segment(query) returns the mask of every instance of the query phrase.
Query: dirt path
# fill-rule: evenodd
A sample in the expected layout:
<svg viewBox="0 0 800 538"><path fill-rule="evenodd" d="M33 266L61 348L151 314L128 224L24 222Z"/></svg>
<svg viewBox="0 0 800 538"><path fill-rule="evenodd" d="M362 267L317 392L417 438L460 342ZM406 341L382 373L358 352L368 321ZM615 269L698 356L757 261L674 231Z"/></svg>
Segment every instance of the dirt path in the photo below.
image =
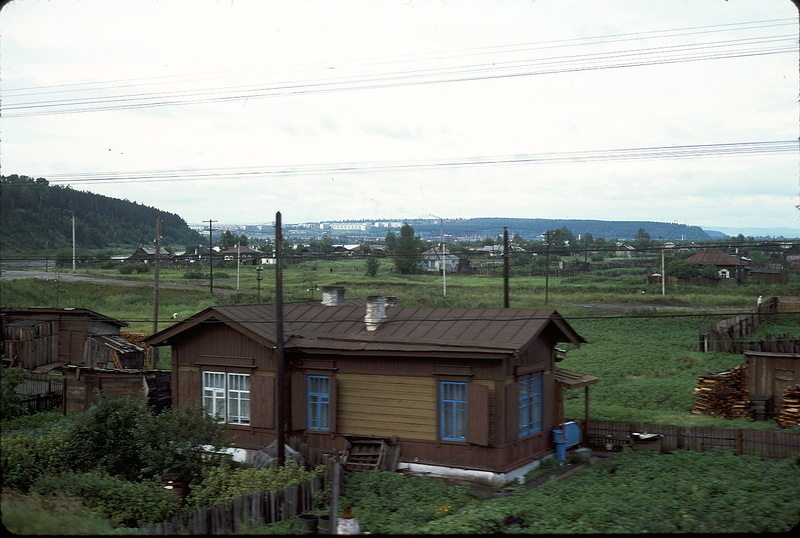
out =
<svg viewBox="0 0 800 538"><path fill-rule="evenodd" d="M113 277L92 275L80 273L35 271L3 270L0 273L0 279L7 280L30 278L35 278L49 280L59 280L69 282L91 282L99 284L126 286L152 286L152 282L146 281ZM208 290L208 285L179 284L181 283L159 282L159 288L168 288L202 290ZM230 294L239 292L236 290L226 288L222 288L215 286L214 293Z"/></svg>

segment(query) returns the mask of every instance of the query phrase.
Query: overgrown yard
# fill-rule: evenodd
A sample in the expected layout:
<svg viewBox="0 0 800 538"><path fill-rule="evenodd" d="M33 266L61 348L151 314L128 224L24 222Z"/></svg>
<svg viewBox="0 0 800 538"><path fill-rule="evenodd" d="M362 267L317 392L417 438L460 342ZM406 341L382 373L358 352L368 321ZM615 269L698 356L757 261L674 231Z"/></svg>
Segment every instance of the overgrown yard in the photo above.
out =
<svg viewBox="0 0 800 538"><path fill-rule="evenodd" d="M501 499L484 500L471 497L466 490L390 473L356 473L348 476L343 502L350 504L364 531L379 533L483 534L498 533L780 532L788 530L800 520L800 459L772 461L720 451L702 453L678 451L672 454L622 452L571 477ZM698 328L738 312L751 312L757 296L800 295L796 276L787 286L718 288L708 289L697 286L671 289L662 297L660 287L645 287L641 273L581 277L512 277L509 302L511 306L556 308L589 343L570 349L560 366L600 377L590 392L590 416L598 419L683 425L710 425L735 428L777 428L777 424L692 415L693 393L700 373L724 371L743 362L743 356L698 351ZM84 476L79 480L54 478L70 469L59 448L75 441L64 430L73 420L87 428L86 420L75 416L56 420L57 428L30 419L26 425L3 423L5 477L21 479L31 495L3 489L3 523L13 522L22 534L97 534L137 532L122 525L126 510L148 511L148 507L124 502L118 493L128 491L140 501L150 495L162 509L170 510L145 476L136 476L129 486L94 472L84 454L70 446ZM377 277L368 277L355 261L303 263L286 269L286 300L319 300L322 285L343 285L349 298L393 294L406 306L501 307L504 300L502 278L447 275L446 284L441 276L392 274L382 268ZM87 308L129 322L131 333L152 331L152 276L144 275L141 287L100 285L86 282L0 280L4 306L50 306ZM207 290L159 290L159 330L170 326L172 312L182 319L215 304L243 304L257 301L254 267L241 275L241 292L211 295ZM786 334L800 339L800 314L784 314L768 318L751 338L767 334ZM107 449L98 445L93 453L107 455L104 465L117 464L124 470L128 463L117 454L143 453L128 446ZM114 436L117 443L136 442L155 450L149 441L158 435L144 421L135 436ZM566 391L566 417L583 418L583 390ZM293 534L293 521L253 530L252 534ZM265 274L261 290L262 302L271 301L274 288ZM235 272L229 276L214 286L236 287ZM591 303L614 303L614 312L597 310ZM42 479L36 473L52 465L52 477ZM122 511L110 517L102 511L111 505ZM107 488L109 499L89 494ZM176 465L183 461L177 456L163 464ZM25 431L25 441L9 437ZM23 463L6 459L20 453ZM151 451L147 463L159 461ZM166 274L168 280L184 277Z"/></svg>

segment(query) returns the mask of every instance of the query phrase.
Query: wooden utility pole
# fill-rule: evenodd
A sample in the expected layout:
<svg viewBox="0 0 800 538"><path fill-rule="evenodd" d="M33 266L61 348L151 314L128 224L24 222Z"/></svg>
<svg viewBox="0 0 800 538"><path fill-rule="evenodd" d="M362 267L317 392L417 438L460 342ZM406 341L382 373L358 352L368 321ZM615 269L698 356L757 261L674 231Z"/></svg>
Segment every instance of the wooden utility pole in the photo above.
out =
<svg viewBox="0 0 800 538"><path fill-rule="evenodd" d="M282 239L281 212L276 212L276 229L275 233L276 249L276 291L275 312L276 330L275 357L276 365L278 410L277 453L278 465L283 466L285 462L285 433L287 420L286 401L286 379L283 343L283 306L282 283Z"/></svg>
<svg viewBox="0 0 800 538"><path fill-rule="evenodd" d="M155 225L156 229L155 244L154 267L153 309L152 335L158 332L159 300L160 266L159 258L161 246L160 240L161 234L161 221L160 217L156 217L156 221ZM157 367L159 354L159 348L151 345L151 367Z"/></svg>
<svg viewBox="0 0 800 538"><path fill-rule="evenodd" d="M213 220L208 220L209 226L209 250L210 288L210 292L213 297L213 233L212 222L217 222Z"/></svg>
<svg viewBox="0 0 800 538"><path fill-rule="evenodd" d="M545 231L546 249L546 253L545 276L545 304L548 304L549 286L549 280L550 258L550 231Z"/></svg>
<svg viewBox="0 0 800 538"><path fill-rule="evenodd" d="M504 227L504 233L503 237L504 243L504 251L503 255L504 263L503 269L504 281L504 308L509 308L509 256L508 233L507 227Z"/></svg>

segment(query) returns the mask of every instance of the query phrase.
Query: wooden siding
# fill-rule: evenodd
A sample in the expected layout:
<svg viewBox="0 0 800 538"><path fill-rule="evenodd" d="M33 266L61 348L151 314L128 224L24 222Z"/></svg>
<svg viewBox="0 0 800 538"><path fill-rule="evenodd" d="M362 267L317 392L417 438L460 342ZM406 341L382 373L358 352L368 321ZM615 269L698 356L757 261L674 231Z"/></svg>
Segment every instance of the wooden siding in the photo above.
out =
<svg viewBox="0 0 800 538"><path fill-rule="evenodd" d="M432 440L437 438L436 426L437 400L436 382L433 378L346 374L337 374L339 388L338 395L339 406L338 411L339 432L354 434L403 437Z"/></svg>
<svg viewBox="0 0 800 538"><path fill-rule="evenodd" d="M800 383L800 354L771 354L763 352L745 352L748 374L748 391L751 396L774 396L774 401L773 405L775 409L780 409L783 404L783 393L786 388Z"/></svg>

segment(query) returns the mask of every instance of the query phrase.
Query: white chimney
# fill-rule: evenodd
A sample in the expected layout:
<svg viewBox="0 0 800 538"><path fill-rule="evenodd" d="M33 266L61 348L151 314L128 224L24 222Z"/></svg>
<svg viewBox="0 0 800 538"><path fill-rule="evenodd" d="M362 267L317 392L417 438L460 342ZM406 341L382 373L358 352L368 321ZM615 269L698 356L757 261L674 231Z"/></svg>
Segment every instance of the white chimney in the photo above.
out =
<svg viewBox="0 0 800 538"><path fill-rule="evenodd" d="M368 296L366 304L366 313L365 317L366 329L368 331L373 331L377 330L378 326L387 319L386 310L386 297L382 296Z"/></svg>
<svg viewBox="0 0 800 538"><path fill-rule="evenodd" d="M345 288L340 286L326 286L322 288L322 304L326 306L343 306L346 304L344 296Z"/></svg>

